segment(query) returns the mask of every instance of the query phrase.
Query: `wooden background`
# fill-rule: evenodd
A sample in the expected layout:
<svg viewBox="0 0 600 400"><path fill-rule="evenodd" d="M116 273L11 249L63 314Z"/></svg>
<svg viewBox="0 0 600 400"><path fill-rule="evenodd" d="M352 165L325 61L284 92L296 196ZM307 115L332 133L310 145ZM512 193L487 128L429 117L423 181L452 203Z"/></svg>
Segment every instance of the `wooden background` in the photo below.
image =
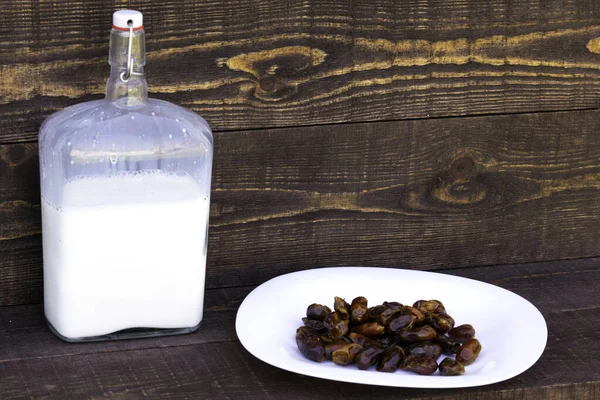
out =
<svg viewBox="0 0 600 400"><path fill-rule="evenodd" d="M431 399L600 399L600 297L600 110L600 2L593 0L359 0L80 1L0 0L0 351L0 399L29 398L192 398ZM61 342L45 328L42 306L42 273L37 133L43 118L67 106L102 97L107 74L108 30L113 10L123 8L141 9L145 16L151 96L178 103L206 117L216 133L205 313L202 329L190 336L72 346ZM255 286L282 273L318 266L361 265L436 270L493 283L524 296L539 308L549 325L548 345L542 358L527 372L504 383L478 388L438 391L366 387L313 379L279 370L253 358L238 344L233 326L238 305Z"/></svg>
<svg viewBox="0 0 600 400"><path fill-rule="evenodd" d="M600 2L567 0L505 0L425 2L416 0L324 1L117 1L53 2L3 1L0 12L0 175L0 305L35 304L42 301L40 211L36 136L42 120L54 111L79 102L102 98L107 72L107 29L112 11L126 6L144 11L148 52L147 72L152 96L181 104L205 116L216 133L207 287L211 288L258 284L283 272L330 265L371 265L426 269L452 268L600 256L600 143L598 101L600 97Z"/></svg>

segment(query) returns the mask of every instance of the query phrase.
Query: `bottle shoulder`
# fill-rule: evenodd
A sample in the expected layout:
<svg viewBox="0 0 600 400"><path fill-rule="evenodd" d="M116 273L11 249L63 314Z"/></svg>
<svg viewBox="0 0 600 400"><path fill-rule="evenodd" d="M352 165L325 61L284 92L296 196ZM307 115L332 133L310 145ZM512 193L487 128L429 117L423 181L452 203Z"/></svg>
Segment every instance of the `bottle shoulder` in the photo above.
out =
<svg viewBox="0 0 600 400"><path fill-rule="evenodd" d="M150 140L162 137L175 141L182 136L188 143L190 140L203 142L207 145L213 146L213 138L211 128L204 118L185 108L166 101L155 99L149 99L141 105L133 107L125 107L105 99L82 103L66 108L53 114L45 120L40 129L39 136L40 147L51 147L60 146L60 142L64 142L79 137L92 135L96 138L103 136L110 136L113 140L118 137L129 138L137 136L141 139Z"/></svg>
<svg viewBox="0 0 600 400"><path fill-rule="evenodd" d="M149 108L151 108L155 113L159 112L164 115L172 117L176 114L183 118L183 119L196 121L198 123L204 126L210 130L212 135L212 131L207 121L201 116L193 111L186 108L173 103L158 99L149 98L148 101Z"/></svg>
<svg viewBox="0 0 600 400"><path fill-rule="evenodd" d="M65 126L68 126L72 123L80 121L94 115L95 111L103 106L104 100L93 100L95 101L90 101L73 105L58 111L52 114L45 119L42 124L39 131L40 139L42 134L49 132L53 132Z"/></svg>
<svg viewBox="0 0 600 400"><path fill-rule="evenodd" d="M206 120L198 114L184 107L163 100L150 98L147 103L151 115L159 116L163 118L166 118L179 123L182 125L191 124L201 129L206 137L209 139L212 145L213 139L212 129Z"/></svg>

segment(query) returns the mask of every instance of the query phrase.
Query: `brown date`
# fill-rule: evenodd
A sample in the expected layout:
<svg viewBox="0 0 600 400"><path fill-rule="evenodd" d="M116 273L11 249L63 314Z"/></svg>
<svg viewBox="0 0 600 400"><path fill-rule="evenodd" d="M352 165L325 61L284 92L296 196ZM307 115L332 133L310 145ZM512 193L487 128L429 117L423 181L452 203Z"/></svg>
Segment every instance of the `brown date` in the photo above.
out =
<svg viewBox="0 0 600 400"><path fill-rule="evenodd" d="M388 325L388 331L393 333L397 333L404 329L409 329L413 327L415 320L416 322L416 317L412 314L402 314L393 317L390 321Z"/></svg>
<svg viewBox="0 0 600 400"><path fill-rule="evenodd" d="M423 326L404 330L399 332L399 337L404 341L408 342L429 341L435 339L438 335L435 329L428 325Z"/></svg>
<svg viewBox="0 0 600 400"><path fill-rule="evenodd" d="M332 352L352 342L348 339L344 337L344 338L334 340L331 342L324 345L325 349L325 355L328 360L332 360Z"/></svg>
<svg viewBox="0 0 600 400"><path fill-rule="evenodd" d="M423 313L423 314L432 313L446 312L444 305L440 301L436 300L419 300L413 304L413 307L417 309Z"/></svg>
<svg viewBox="0 0 600 400"><path fill-rule="evenodd" d="M437 360L443 352L443 348L440 344L428 341L423 342L418 342L410 345L405 348L406 353L413 355L419 355L433 358Z"/></svg>
<svg viewBox="0 0 600 400"><path fill-rule="evenodd" d="M434 340L435 342L440 344L443 348L444 354L450 355L452 354L456 354L460 348L461 344L452 338L449 337L444 335L437 335L439 336L435 339Z"/></svg>
<svg viewBox="0 0 600 400"><path fill-rule="evenodd" d="M399 367L404 360L405 354L402 348L398 346L393 346L387 348L381 355L377 364L376 370L382 372L395 372Z"/></svg>
<svg viewBox="0 0 600 400"><path fill-rule="evenodd" d="M314 303L310 305L309 305L306 312L306 316L309 318L318 320L323 321L326 316L330 313L331 313L331 309L327 306L315 303Z"/></svg>
<svg viewBox="0 0 600 400"><path fill-rule="evenodd" d="M323 324L328 333L328 336L332 339L336 339L346 335L348 331L348 320L344 320L337 312L332 312L325 317Z"/></svg>
<svg viewBox="0 0 600 400"><path fill-rule="evenodd" d="M351 332L348 336L348 337L353 343L357 343L364 347L368 345L375 346L380 345L377 341L355 332Z"/></svg>
<svg viewBox="0 0 600 400"><path fill-rule="evenodd" d="M426 322L425 320L425 316L422 312L415 308L410 306L404 306L403 309L404 313L408 313L414 315L416 319L415 322L415 326L419 326L424 324Z"/></svg>
<svg viewBox="0 0 600 400"><path fill-rule="evenodd" d="M401 368L408 371L414 372L421 375L430 375L434 373L437 369L438 365L435 359L431 357L422 356L414 355L409 355L405 357L405 358Z"/></svg>
<svg viewBox="0 0 600 400"><path fill-rule="evenodd" d="M351 332L359 333L370 338L377 338L385 335L385 326L382 325L376 322L368 322L363 324L355 326L351 329Z"/></svg>
<svg viewBox="0 0 600 400"><path fill-rule="evenodd" d="M462 343L469 339L475 338L475 330L472 325L468 324L463 324L452 329L448 331L448 336L449 336L459 342Z"/></svg>
<svg viewBox="0 0 600 400"><path fill-rule="evenodd" d="M399 312L403 311L403 307L404 307L401 303L397 302L388 302L386 301L381 304L386 307L390 310L394 312Z"/></svg>
<svg viewBox="0 0 600 400"><path fill-rule="evenodd" d="M368 302L365 297L359 296L352 300L350 307L350 319L353 324L361 324L367 321Z"/></svg>
<svg viewBox="0 0 600 400"><path fill-rule="evenodd" d="M301 327L297 329L296 336L296 342L298 348L304 356L313 361L320 362L325 360L325 350L323 345L318 336L310 332L307 327Z"/></svg>
<svg viewBox="0 0 600 400"><path fill-rule="evenodd" d="M334 299L334 309L340 316L343 320L349 320L350 318L350 306L345 300L341 298L336 296Z"/></svg>
<svg viewBox="0 0 600 400"><path fill-rule="evenodd" d="M370 308L368 312L367 319L368 321L377 322L381 323L383 325L387 325L390 319L396 314L402 311L402 306L398 307L398 303L387 303L387 302L382 305Z"/></svg>
<svg viewBox="0 0 600 400"><path fill-rule="evenodd" d="M465 373L465 369L463 365L459 362L450 358L445 358L439 365L440 375L447 376L453 376L462 375Z"/></svg>
<svg viewBox="0 0 600 400"><path fill-rule="evenodd" d="M480 352L482 347L479 341L475 338L466 340L459 349L455 359L465 366L472 364L477 358Z"/></svg>
<svg viewBox="0 0 600 400"><path fill-rule="evenodd" d="M305 326L309 328L312 332L318 335L321 334L325 333L325 328L322 321L317 320L315 319L311 319L307 317L303 317L302 320Z"/></svg>
<svg viewBox="0 0 600 400"><path fill-rule="evenodd" d="M366 370L377 363L380 355L384 352L383 348L379 346L365 346L358 355L356 359L356 364L358 368L362 370Z"/></svg>
<svg viewBox="0 0 600 400"><path fill-rule="evenodd" d="M339 365L344 366L348 365L354 362L356 358L361 351L362 350L362 346L356 343L351 343L339 348L332 352L332 360L335 364Z"/></svg>
<svg viewBox="0 0 600 400"><path fill-rule="evenodd" d="M367 311L367 321L376 322L380 322L380 316L383 311L387 309L388 308L382 305L376 305L378 306L369 307Z"/></svg>
<svg viewBox="0 0 600 400"><path fill-rule="evenodd" d="M391 347L399 344L400 343L400 339L394 334L389 334L384 336L377 339L377 342L381 345L387 348L387 347Z"/></svg>
<svg viewBox="0 0 600 400"><path fill-rule="evenodd" d="M426 319L429 324L435 328L438 332L442 333L446 333L454 327L455 322L452 317L445 313L432 313L427 315Z"/></svg>

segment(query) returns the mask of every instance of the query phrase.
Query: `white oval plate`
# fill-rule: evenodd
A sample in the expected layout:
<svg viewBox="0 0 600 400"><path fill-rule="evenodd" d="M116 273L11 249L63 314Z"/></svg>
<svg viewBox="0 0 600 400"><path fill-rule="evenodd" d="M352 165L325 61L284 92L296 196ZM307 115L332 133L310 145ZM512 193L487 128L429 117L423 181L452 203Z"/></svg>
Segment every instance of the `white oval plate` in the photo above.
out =
<svg viewBox="0 0 600 400"><path fill-rule="evenodd" d="M253 290L242 303L237 313L236 330L242 345L252 354L261 360L279 368L301 374L325 379L374 385L421 388L453 388L485 385L509 379L527 370L538 360L546 346L547 336L546 322L536 307L523 298L505 289L478 281L444 274L409 270L365 267L341 267L308 270L279 276L266 282ZM477 336L483 347L477 360L467 368L463 376L447 377L438 375L422 376L408 372L382 373L374 370L362 371L353 366L341 367L329 361L318 363L306 359L297 348L295 340L296 329L301 326L308 304L322 303L333 309L334 296L344 297L349 303L356 296L366 296L370 305L380 304L384 301L395 301L410 305L418 299L437 299L443 302L448 312L455 320L457 325L468 323L475 327Z"/></svg>

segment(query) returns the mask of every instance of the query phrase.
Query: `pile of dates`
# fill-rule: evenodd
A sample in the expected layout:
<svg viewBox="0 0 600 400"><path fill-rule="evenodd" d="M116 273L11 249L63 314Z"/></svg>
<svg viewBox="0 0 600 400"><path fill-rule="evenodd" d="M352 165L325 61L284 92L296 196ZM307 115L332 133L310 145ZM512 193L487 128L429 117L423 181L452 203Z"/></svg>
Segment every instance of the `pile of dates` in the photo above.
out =
<svg viewBox="0 0 600 400"><path fill-rule="evenodd" d="M296 330L296 343L302 354L309 359L318 362L329 360L340 366L355 365L362 370L366 370L374 366L379 372L394 372L399 369L423 375L431 375L439 369L439 373L444 376L454 376L464 374L466 366L474 362L481 351L481 344L475 337L475 329L469 324L457 326L440 301L434 300L420 300L409 306L394 302L388 302L368 308L367 299L363 296L355 298L349 305L343 298L335 297L333 311L325 305L313 304L307 307L306 317L302 318L304 325ZM438 365L438 360L443 353L446 357Z"/></svg>

